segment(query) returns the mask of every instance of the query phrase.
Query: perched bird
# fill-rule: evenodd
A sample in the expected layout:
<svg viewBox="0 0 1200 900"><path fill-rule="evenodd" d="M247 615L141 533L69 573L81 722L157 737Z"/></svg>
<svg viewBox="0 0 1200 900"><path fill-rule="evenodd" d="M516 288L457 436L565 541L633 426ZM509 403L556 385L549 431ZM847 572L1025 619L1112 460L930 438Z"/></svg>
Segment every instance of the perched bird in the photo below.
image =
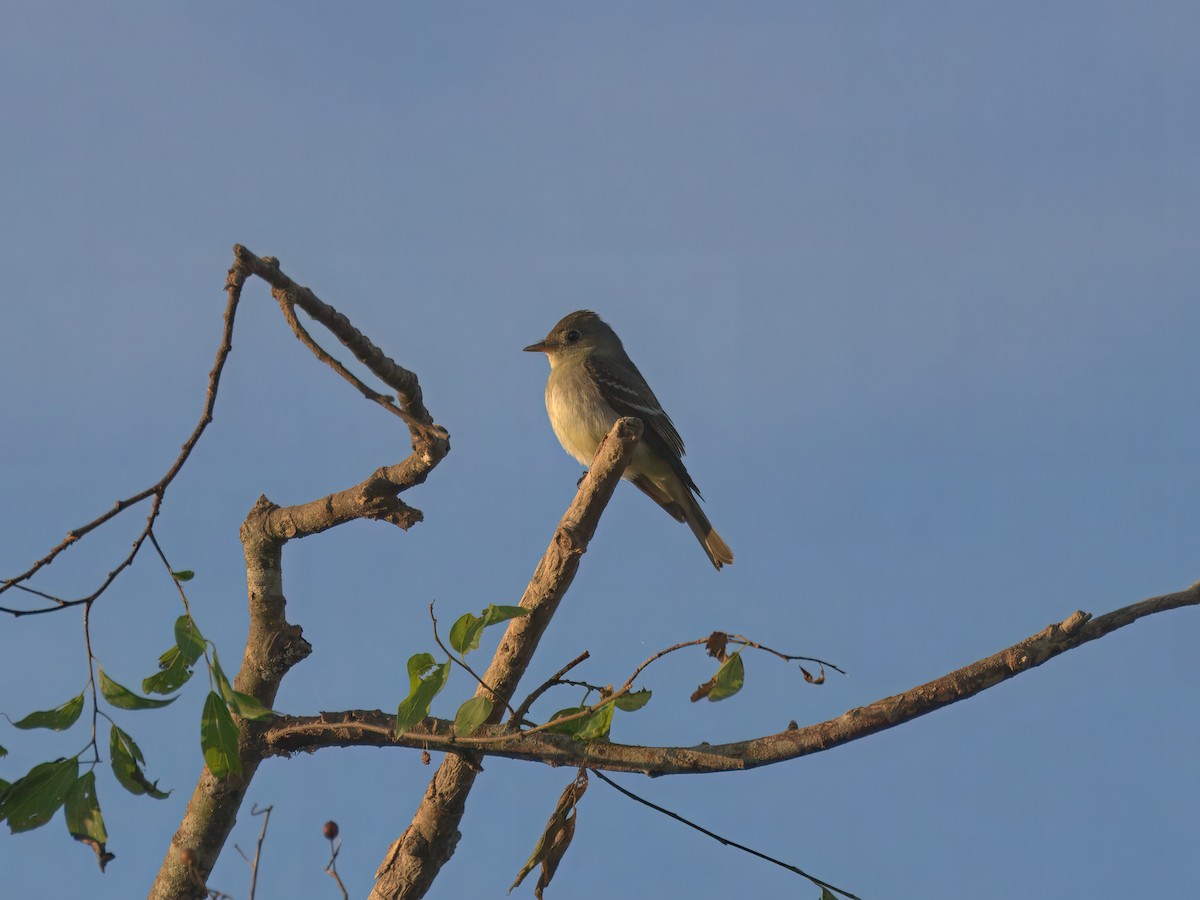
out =
<svg viewBox="0 0 1200 900"><path fill-rule="evenodd" d="M731 549L713 528L696 500L701 494L681 460L686 450L680 435L634 363L629 359L617 334L595 312L580 310L563 317L543 340L525 347L525 351L547 353L551 368L545 395L548 414L554 431L565 450L584 465L590 464L598 447L619 417L636 417L644 423L643 437L623 475L677 520L688 524L717 570L734 559Z"/></svg>

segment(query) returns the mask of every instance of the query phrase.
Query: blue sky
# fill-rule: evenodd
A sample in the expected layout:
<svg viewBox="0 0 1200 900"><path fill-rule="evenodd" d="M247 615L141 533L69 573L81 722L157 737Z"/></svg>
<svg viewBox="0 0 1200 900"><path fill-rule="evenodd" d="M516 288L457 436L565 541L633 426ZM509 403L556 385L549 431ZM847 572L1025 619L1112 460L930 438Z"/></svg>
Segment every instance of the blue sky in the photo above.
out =
<svg viewBox="0 0 1200 900"><path fill-rule="evenodd" d="M530 688L586 648L590 680L617 683L656 649L721 628L840 663L851 675L813 689L783 664L752 657L743 694L720 705L687 702L709 663L678 655L646 671L651 706L617 721L613 740L666 745L741 739L831 717L995 652L1080 608L1098 613L1195 582L1200 423L1195 414L1200 242L1200 16L1191 4L560 4L84 6L43 2L1 11L0 267L5 274L0 410L5 429L0 576L21 570L71 528L160 476L199 415L234 241L271 256L421 377L430 410L452 433L453 453L409 500L427 515L409 534L363 522L286 548L288 608L316 649L285 681L276 707L292 713L395 706L405 692L407 656L432 647L425 609L434 598L443 618L518 598L580 474L552 436L541 401L547 363L519 350L575 308L595 308L614 326L688 442L688 464L738 562L714 574L690 535L629 486L620 488L528 678ZM1197 801L1194 609L1142 622L951 709L823 755L745 774L621 782L702 824L870 898L1182 896L1192 890ZM245 588L237 526L260 492L285 505L347 486L407 453L407 437L291 340L264 286L248 288L214 424L170 494L158 533L173 562L198 572L189 589L200 626L234 669L245 640ZM274 807L259 896L334 896L320 824L336 818L345 840L339 864L352 896L364 896L387 845L405 827L431 773L411 752L356 750L267 763L248 798ZM202 687L195 683L169 711L120 714L171 799L130 798L105 774L98 785L116 860L103 877L61 824L0 840L6 889L16 898L129 897L145 894L197 778ZM813 895L808 884L694 834L594 783L549 897ZM495 759L473 792L458 851L430 896L501 896L527 856L570 773ZM87 680L78 616L0 619L0 709L12 718L65 701ZM96 606L94 650L114 678L136 685L168 644L179 601L148 557ZM40 585L83 594L129 545L137 514L76 549ZM17 732L0 721L0 778L77 749L88 737ZM249 873L230 845L210 884L242 899ZM448 715L471 688L457 672L434 712ZM258 832L247 808L230 841L249 848Z"/></svg>

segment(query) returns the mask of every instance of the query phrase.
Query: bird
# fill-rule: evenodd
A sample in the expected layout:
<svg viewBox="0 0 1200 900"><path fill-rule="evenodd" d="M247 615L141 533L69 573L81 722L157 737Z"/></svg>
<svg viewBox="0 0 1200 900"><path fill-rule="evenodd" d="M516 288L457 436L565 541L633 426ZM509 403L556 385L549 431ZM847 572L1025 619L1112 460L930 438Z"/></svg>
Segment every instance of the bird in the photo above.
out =
<svg viewBox="0 0 1200 900"><path fill-rule="evenodd" d="M551 368L544 395L552 429L566 452L586 466L590 464L601 441L620 417L636 417L644 423L643 435L623 476L678 521L687 523L717 571L735 560L731 549L715 530L699 504L700 492L682 461L686 449L678 431L642 375L626 353L618 335L599 315L589 310L578 310L562 318L543 339L522 349L547 354Z"/></svg>

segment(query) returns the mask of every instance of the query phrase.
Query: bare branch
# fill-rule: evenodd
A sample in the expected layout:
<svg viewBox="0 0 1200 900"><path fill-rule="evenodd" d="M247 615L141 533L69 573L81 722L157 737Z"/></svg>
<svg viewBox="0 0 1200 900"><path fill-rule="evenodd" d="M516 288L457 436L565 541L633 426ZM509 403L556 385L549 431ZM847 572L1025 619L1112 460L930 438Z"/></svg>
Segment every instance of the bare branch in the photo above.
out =
<svg viewBox="0 0 1200 900"><path fill-rule="evenodd" d="M251 865L252 873L249 895L249 900L254 900L256 893L256 886L263 844L269 823L270 816L274 805L270 805L260 810L256 804L252 807L251 815L263 815L265 819L257 841L254 858Z"/></svg>
<svg viewBox="0 0 1200 900"><path fill-rule="evenodd" d="M332 836L328 837L331 849L331 858L324 871L334 879L341 893L343 900L349 900L348 892L337 871L336 866L336 860L341 848L341 841L337 837L336 827L335 823L330 822L326 824L327 832L331 830L329 826L333 825Z"/></svg>
<svg viewBox="0 0 1200 900"><path fill-rule="evenodd" d="M741 635L734 634L727 636L730 642L739 644L771 654L784 661L806 661L826 667L838 672L843 675L847 674L842 668L828 661L818 658L800 655L786 654L751 640Z"/></svg>
<svg viewBox="0 0 1200 900"><path fill-rule="evenodd" d="M405 413L416 421L409 428L435 428L432 417L424 405L420 384L414 373L398 365L356 328L340 312L322 301L308 288L297 284L280 270L278 260L270 257L259 258L241 245L234 245L235 268L240 267L247 273L258 275L270 284L272 293L281 304L298 306L327 329L381 380L395 391ZM368 398L379 402L380 397L355 380ZM302 340L316 353L315 342L302 336ZM317 356L329 364L331 359L321 351Z"/></svg>
<svg viewBox="0 0 1200 900"><path fill-rule="evenodd" d="M155 484L127 498L117 501L110 510L89 522L70 531L62 541L24 572L12 578L0 582L0 594L14 587L53 601L55 605L32 609L0 607L0 611L15 616L43 614L78 605L89 604L101 595L123 570L130 566L156 522L167 489L188 459L206 428L212 421L221 374L231 349L235 316L246 274L235 265L228 273L226 284L228 298L223 320L222 336L208 380L204 405L200 419L183 445L179 454L165 475ZM129 554L111 571L97 588L88 595L72 600L66 600L24 587L23 583L54 561L66 549L125 510L150 497L154 499L143 530L135 540Z"/></svg>
<svg viewBox="0 0 1200 900"><path fill-rule="evenodd" d="M561 679L573 668L590 658L590 652L585 650L578 656L564 666L532 692L526 698L512 715L509 722L511 726L519 727L524 723L525 718L533 704L544 692L555 685L564 683Z"/></svg>

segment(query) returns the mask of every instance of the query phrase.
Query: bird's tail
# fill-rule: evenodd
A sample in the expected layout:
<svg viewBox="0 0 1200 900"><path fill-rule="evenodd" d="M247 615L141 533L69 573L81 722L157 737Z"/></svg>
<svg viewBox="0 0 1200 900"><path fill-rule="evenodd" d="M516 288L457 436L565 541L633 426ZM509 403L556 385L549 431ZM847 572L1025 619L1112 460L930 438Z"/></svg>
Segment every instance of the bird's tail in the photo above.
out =
<svg viewBox="0 0 1200 900"><path fill-rule="evenodd" d="M716 569L720 570L723 565L732 564L734 560L733 552L712 526L696 499L689 494L687 498L688 502L684 509L686 521Z"/></svg>

